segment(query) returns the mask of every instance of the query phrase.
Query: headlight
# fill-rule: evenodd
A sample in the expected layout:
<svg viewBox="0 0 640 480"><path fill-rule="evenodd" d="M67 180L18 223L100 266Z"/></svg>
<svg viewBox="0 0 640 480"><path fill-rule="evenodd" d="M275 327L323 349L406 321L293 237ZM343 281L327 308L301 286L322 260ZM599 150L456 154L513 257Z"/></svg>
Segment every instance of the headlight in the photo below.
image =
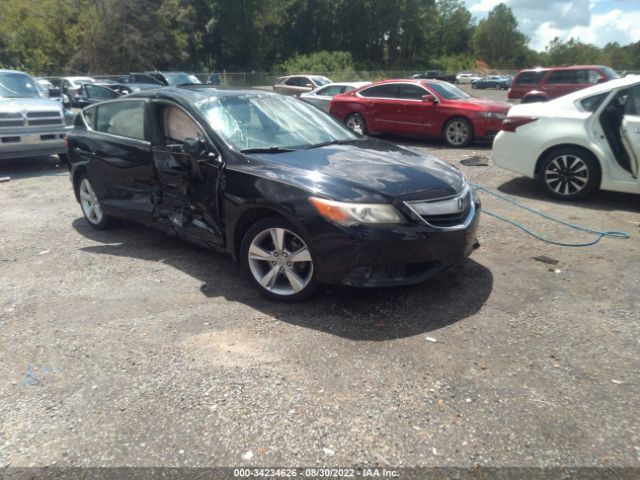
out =
<svg viewBox="0 0 640 480"><path fill-rule="evenodd" d="M402 224L407 222L398 211L390 204L377 204L347 203L334 201L315 197L310 197L310 201L321 215L328 220L344 225L367 224Z"/></svg>
<svg viewBox="0 0 640 480"><path fill-rule="evenodd" d="M497 119L501 120L505 118L506 117L506 113L498 112L480 112L480 116L484 118L491 119Z"/></svg>

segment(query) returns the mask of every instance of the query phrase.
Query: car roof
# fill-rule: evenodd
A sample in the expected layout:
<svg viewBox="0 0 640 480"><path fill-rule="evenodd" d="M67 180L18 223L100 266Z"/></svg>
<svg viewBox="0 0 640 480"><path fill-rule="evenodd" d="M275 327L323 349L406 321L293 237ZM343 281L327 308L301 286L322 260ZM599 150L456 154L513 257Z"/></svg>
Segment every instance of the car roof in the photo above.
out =
<svg viewBox="0 0 640 480"><path fill-rule="evenodd" d="M141 92L137 92L126 97L128 98L145 98L174 99L185 100L191 103L212 98L234 97L241 96L270 96L279 97L282 95L265 90L213 86L204 84L197 84L195 85L186 85L174 87L167 87Z"/></svg>
<svg viewBox="0 0 640 480"><path fill-rule="evenodd" d="M530 68L522 70L518 73L527 72L558 70L568 70L591 69L602 69L607 67L600 65L573 65L569 66L562 66L542 67Z"/></svg>
<svg viewBox="0 0 640 480"><path fill-rule="evenodd" d="M626 77L610 80L606 82L597 84L593 86L583 89L574 92L558 98L557 100L563 99L570 101L609 91L614 89L626 87L640 82L640 75L627 75Z"/></svg>

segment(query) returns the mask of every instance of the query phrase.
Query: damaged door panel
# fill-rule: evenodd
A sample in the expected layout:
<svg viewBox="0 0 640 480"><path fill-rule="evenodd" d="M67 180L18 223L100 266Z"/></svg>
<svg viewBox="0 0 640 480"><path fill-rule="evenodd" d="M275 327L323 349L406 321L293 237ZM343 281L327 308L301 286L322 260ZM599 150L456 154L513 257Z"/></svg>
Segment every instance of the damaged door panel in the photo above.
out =
<svg viewBox="0 0 640 480"><path fill-rule="evenodd" d="M153 218L168 231L198 244L209 247L223 247L223 236L220 229L221 225L218 197L218 181L220 177L221 163L217 155L203 151L201 158L194 158L191 154L184 152L184 144L170 144L153 148L153 156L158 182L153 193Z"/></svg>

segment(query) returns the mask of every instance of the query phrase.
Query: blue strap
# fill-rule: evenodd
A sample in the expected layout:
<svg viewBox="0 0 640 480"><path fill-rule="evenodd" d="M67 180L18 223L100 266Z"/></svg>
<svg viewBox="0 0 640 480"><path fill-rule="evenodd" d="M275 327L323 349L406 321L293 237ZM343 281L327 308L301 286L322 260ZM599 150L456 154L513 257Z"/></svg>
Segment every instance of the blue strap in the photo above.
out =
<svg viewBox="0 0 640 480"><path fill-rule="evenodd" d="M574 224L568 222L549 215L520 203L511 197L486 188L477 184L470 184L474 190L481 191L512 204L520 208L552 221L576 230L594 234L596 237L592 240L587 242L573 243L562 242L547 238L533 231L519 223L489 210L483 209L483 213L510 224L535 238L547 243L561 246L572 247L582 247L595 245L603 238L627 239L631 237L627 232L609 231L601 231Z"/></svg>

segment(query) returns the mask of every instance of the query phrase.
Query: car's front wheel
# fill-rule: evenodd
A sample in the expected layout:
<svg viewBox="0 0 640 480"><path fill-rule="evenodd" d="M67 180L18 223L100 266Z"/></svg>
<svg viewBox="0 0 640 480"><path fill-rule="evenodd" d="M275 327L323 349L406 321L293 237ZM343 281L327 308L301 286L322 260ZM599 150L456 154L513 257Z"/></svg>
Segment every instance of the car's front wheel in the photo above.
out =
<svg viewBox="0 0 640 480"><path fill-rule="evenodd" d="M538 181L547 193L555 198L565 200L578 200L586 198L599 188L601 174L599 165L595 157L591 153L578 148L566 147L552 151L542 159L539 170Z"/></svg>
<svg viewBox="0 0 640 480"><path fill-rule="evenodd" d="M313 256L308 243L295 228L283 219L275 218L267 218L257 222L247 231L243 239L240 250L242 269L251 284L264 296L270 299L288 302L293 302L303 300L313 294L318 286L314 278L314 265Z"/></svg>
<svg viewBox="0 0 640 480"><path fill-rule="evenodd" d="M449 120L445 125L443 131L444 140L449 146L459 148L466 147L473 141L474 137L473 127L469 121L463 118L458 117Z"/></svg>
<svg viewBox="0 0 640 480"><path fill-rule="evenodd" d="M110 228L113 222L113 218L103 212L102 207L89 180L86 176L82 176L79 180L78 185L78 193L82 210L86 219L92 227L98 230L104 230Z"/></svg>
<svg viewBox="0 0 640 480"><path fill-rule="evenodd" d="M364 135L368 133L366 120L360 113L354 113L347 116L345 120L346 126L355 131Z"/></svg>

